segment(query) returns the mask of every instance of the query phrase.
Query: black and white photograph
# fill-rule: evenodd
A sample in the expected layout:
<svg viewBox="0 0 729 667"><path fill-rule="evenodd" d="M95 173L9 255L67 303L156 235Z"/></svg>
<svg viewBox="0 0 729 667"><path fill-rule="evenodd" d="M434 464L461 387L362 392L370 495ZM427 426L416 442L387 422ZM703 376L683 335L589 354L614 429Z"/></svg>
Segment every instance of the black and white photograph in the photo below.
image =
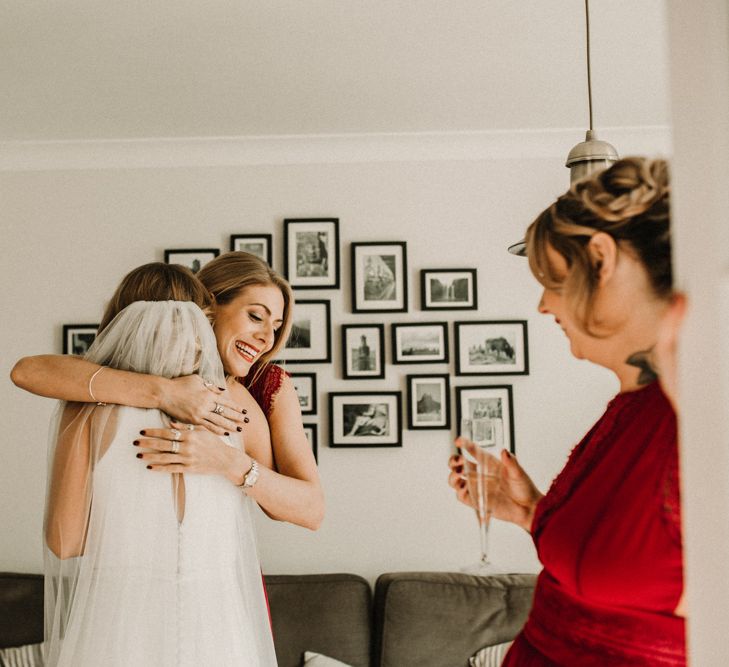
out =
<svg viewBox="0 0 729 667"><path fill-rule="evenodd" d="M456 428L458 429L463 419L490 419L489 427L486 432L486 437L480 446L497 450L504 448L515 454L512 388L510 384L494 386L456 387Z"/></svg>
<svg viewBox="0 0 729 667"><path fill-rule="evenodd" d="M238 234L230 236L230 251L243 251L255 255L272 266L272 256L273 252L272 243L272 234Z"/></svg>
<svg viewBox="0 0 729 667"><path fill-rule="evenodd" d="M364 242L351 244L352 288L352 312L406 312L408 295L407 280L407 255L405 242Z"/></svg>
<svg viewBox="0 0 729 667"><path fill-rule="evenodd" d="M193 273L197 273L205 264L216 257L220 255L220 250L216 248L206 248L204 249L166 249L164 252L164 261L169 264L177 264L185 266L190 269Z"/></svg>
<svg viewBox="0 0 729 667"><path fill-rule="evenodd" d="M450 384L449 375L406 375L408 391L407 396L408 428L414 430L450 429Z"/></svg>
<svg viewBox="0 0 729 667"><path fill-rule="evenodd" d="M69 354L82 356L86 353L93 342L96 336L99 324L63 324L63 354Z"/></svg>
<svg viewBox="0 0 729 667"><path fill-rule="evenodd" d="M527 325L525 320L505 321L455 322L456 375L529 375Z"/></svg>
<svg viewBox="0 0 729 667"><path fill-rule="evenodd" d="M437 363L447 363L449 359L448 330L446 323L427 322L425 323L393 323L391 328L392 334L392 364Z"/></svg>
<svg viewBox="0 0 729 667"><path fill-rule="evenodd" d="M317 392L316 373L289 373L297 395L302 415L315 415L317 412Z"/></svg>
<svg viewBox="0 0 729 667"><path fill-rule="evenodd" d="M385 377L384 351L384 324L360 325L345 324L341 326L342 338L342 363L344 379L381 379Z"/></svg>
<svg viewBox="0 0 729 667"><path fill-rule="evenodd" d="M291 333L284 349L279 352L278 361L290 363L331 363L331 325L330 304L329 300L296 300L293 311L293 323Z"/></svg>
<svg viewBox="0 0 729 667"><path fill-rule="evenodd" d="M402 447L401 404L401 392L334 392L329 394L329 414L331 447Z"/></svg>
<svg viewBox="0 0 729 667"><path fill-rule="evenodd" d="M304 432L311 447L314 455L315 460L318 464L318 425L315 423L304 423L303 426Z"/></svg>
<svg viewBox="0 0 729 667"><path fill-rule="evenodd" d="M425 269L420 271L421 285L421 310L474 310L478 308L477 297L477 269Z"/></svg>
<svg viewBox="0 0 729 667"><path fill-rule="evenodd" d="M339 288L339 218L301 218L303 219L284 219L284 274L294 289L316 289Z"/></svg>

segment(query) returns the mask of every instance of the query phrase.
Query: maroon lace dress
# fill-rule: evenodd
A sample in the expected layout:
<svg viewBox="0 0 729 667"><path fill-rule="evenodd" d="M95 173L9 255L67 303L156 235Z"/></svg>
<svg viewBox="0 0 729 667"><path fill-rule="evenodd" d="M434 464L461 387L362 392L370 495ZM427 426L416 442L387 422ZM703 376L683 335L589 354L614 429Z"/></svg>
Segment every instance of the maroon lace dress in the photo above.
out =
<svg viewBox="0 0 729 667"><path fill-rule="evenodd" d="M685 621L673 613L679 602L683 589L676 416L657 382L635 391L617 395L609 404L606 412L572 453L567 464L537 507L531 530L543 569L537 581L533 606L524 629L513 644L502 665L506 667L630 667L685 666Z"/></svg>

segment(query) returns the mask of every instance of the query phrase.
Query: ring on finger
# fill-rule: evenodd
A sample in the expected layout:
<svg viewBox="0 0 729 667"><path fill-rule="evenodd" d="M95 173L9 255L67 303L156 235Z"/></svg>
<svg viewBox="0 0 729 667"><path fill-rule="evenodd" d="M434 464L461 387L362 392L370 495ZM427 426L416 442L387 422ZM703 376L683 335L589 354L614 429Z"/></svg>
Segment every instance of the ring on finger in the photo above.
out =
<svg viewBox="0 0 729 667"><path fill-rule="evenodd" d="M180 442L178 441L173 441L171 447L171 453L176 454L178 454L180 449Z"/></svg>
<svg viewBox="0 0 729 667"><path fill-rule="evenodd" d="M203 384L205 388L210 389L213 385L213 383L205 380L204 382L203 380Z"/></svg>
<svg viewBox="0 0 729 667"><path fill-rule="evenodd" d="M181 435L182 435L180 430L174 428L170 430L172 435L172 440L176 441L180 441L181 439Z"/></svg>
<svg viewBox="0 0 729 667"><path fill-rule="evenodd" d="M224 408L224 406L216 402L215 407L212 411L214 413L220 415L222 415Z"/></svg>
<svg viewBox="0 0 729 667"><path fill-rule="evenodd" d="M195 427L194 426L193 424L186 424L185 426L186 430L191 431L193 431Z"/></svg>

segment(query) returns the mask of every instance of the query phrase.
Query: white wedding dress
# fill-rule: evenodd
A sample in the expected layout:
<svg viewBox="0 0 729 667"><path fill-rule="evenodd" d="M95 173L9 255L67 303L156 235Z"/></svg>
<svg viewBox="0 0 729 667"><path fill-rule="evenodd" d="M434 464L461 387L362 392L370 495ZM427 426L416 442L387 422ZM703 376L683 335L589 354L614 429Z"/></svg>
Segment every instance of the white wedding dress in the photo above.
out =
<svg viewBox="0 0 729 667"><path fill-rule="evenodd" d="M167 418L157 410L112 406L85 406L62 431L74 437L57 437L51 474L58 486L61 474L72 480L83 448L89 446L87 501L80 504L85 514L82 554L78 555L59 538L48 539L46 605L47 665L55 667L270 667L276 663L251 514L251 499L220 475L172 475L149 470L135 455L140 449L131 445L143 428L169 427ZM79 502L66 509L71 492L60 499L50 491L45 525L65 527L70 545L79 534L79 523L64 517L78 517ZM241 446L226 438L228 446Z"/></svg>

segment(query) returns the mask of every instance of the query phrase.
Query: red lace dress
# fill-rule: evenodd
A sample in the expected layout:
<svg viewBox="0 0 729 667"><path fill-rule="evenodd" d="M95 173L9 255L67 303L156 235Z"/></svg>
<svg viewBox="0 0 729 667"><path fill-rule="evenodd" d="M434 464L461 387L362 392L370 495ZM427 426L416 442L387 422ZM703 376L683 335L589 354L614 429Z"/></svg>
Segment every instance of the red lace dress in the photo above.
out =
<svg viewBox="0 0 729 667"><path fill-rule="evenodd" d="M537 581L533 606L525 626L504 660L503 667L593 667L685 666L685 621L674 613L683 589L676 416L656 381L636 391L617 395L609 404L604 415L571 454L567 464L537 507L531 530L543 569Z"/></svg>

